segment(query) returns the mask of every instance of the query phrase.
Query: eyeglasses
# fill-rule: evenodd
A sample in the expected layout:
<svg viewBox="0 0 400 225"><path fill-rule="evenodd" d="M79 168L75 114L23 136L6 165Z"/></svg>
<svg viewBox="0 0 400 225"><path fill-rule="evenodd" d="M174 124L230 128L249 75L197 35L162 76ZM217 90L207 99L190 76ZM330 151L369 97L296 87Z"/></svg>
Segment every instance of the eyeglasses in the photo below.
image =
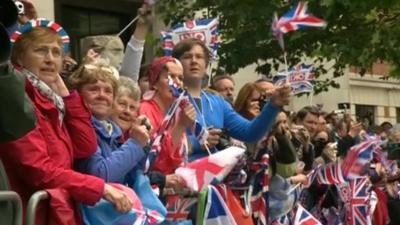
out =
<svg viewBox="0 0 400 225"><path fill-rule="evenodd" d="M55 47L40 46L33 49L33 52L37 55L38 55L42 57L47 57L51 52L52 57L55 58L61 58L63 55L63 50L61 48Z"/></svg>

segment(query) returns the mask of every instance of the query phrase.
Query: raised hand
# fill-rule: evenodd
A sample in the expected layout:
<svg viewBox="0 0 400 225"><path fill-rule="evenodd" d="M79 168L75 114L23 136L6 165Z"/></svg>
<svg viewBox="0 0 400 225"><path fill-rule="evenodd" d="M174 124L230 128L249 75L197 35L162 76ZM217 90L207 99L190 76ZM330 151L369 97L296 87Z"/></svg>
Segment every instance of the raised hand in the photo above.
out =
<svg viewBox="0 0 400 225"><path fill-rule="evenodd" d="M289 104L292 94L292 90L289 84L285 83L285 84L279 86L274 89L274 93L272 94L271 101L275 106L282 107Z"/></svg>
<svg viewBox="0 0 400 225"><path fill-rule="evenodd" d="M65 97L69 95L70 93L63 80L60 75L57 75L58 77L57 81L50 84L49 85L50 88L57 94L62 97Z"/></svg>
<svg viewBox="0 0 400 225"><path fill-rule="evenodd" d="M183 127L185 128L193 126L196 118L196 113L195 109L192 104L187 104L180 112L178 120L178 124Z"/></svg>
<svg viewBox="0 0 400 225"><path fill-rule="evenodd" d="M207 143L206 143L208 148L212 148L216 146L219 142L222 132L222 130L221 129L211 128L209 129L208 130L208 134ZM203 145L202 148L204 150L206 150L206 146Z"/></svg>
<svg viewBox="0 0 400 225"><path fill-rule="evenodd" d="M130 130L130 134L129 132L131 138L136 140L142 146L143 146L147 145L150 139L150 132L146 127L143 122L143 120L142 118L138 118L133 124Z"/></svg>

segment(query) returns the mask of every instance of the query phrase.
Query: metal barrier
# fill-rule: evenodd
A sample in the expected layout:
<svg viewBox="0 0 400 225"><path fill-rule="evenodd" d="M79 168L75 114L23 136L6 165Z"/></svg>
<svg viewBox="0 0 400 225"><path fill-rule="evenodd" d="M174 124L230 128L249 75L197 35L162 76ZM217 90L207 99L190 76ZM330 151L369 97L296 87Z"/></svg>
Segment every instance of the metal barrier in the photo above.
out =
<svg viewBox="0 0 400 225"><path fill-rule="evenodd" d="M48 193L45 191L38 191L34 193L29 200L26 213L26 225L34 225L35 223L36 215L36 211L39 204L42 200L47 200L49 197Z"/></svg>

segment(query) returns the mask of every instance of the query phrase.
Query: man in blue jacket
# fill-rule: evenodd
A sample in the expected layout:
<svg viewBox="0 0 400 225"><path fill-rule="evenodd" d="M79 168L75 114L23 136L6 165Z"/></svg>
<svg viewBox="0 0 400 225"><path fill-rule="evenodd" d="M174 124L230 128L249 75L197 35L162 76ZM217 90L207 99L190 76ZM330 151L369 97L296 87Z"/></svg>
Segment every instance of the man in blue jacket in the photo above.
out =
<svg viewBox="0 0 400 225"><path fill-rule="evenodd" d="M269 130L273 124L278 113L284 105L289 103L291 96L291 88L287 84L277 87L269 103L265 105L259 116L253 120L249 121L238 114L222 97L203 90L201 86L203 77L206 73L206 69L209 61L209 50L202 41L195 39L188 39L182 41L175 46L173 50L173 56L181 61L184 69L184 84L191 96L191 100L196 109L196 118L203 126L208 128L209 134L206 145L201 145L193 135L189 134L193 152L188 160L194 160L208 155L206 148L208 148L213 152L220 150L215 147L218 143L223 129L233 138L246 142L255 142L261 139Z"/></svg>

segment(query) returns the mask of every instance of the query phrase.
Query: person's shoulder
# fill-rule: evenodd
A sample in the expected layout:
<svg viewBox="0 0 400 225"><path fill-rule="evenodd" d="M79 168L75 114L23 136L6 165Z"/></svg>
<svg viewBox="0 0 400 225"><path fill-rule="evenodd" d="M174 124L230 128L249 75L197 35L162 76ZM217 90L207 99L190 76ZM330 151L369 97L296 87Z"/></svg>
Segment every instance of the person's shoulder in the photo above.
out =
<svg viewBox="0 0 400 225"><path fill-rule="evenodd" d="M216 101L221 101L221 100L223 101L224 100L222 96L217 92L215 90L209 89L208 88L203 90L203 94L204 94L206 98Z"/></svg>

